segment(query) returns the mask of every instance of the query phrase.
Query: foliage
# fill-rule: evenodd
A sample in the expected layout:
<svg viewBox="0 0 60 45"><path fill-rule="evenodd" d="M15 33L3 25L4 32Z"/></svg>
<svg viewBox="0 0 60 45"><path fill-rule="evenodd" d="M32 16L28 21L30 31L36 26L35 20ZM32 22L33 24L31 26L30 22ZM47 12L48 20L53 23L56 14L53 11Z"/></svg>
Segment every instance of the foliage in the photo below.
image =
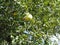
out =
<svg viewBox="0 0 60 45"><path fill-rule="evenodd" d="M60 25L60 1L58 0L0 0L0 41L1 43L5 41L7 41L7 43L14 45L49 45L49 44L48 40L49 36L54 34L55 36L56 33L60 33L60 27L59 29ZM25 15L26 12L29 12L33 17L33 19L28 21L24 21L23 19Z"/></svg>

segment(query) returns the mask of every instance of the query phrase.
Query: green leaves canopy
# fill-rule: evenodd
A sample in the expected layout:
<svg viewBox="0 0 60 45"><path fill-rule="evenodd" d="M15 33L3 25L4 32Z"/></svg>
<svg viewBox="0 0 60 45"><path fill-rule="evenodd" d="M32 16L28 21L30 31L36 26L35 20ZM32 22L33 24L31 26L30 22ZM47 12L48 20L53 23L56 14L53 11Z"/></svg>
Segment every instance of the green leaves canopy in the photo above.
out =
<svg viewBox="0 0 60 45"><path fill-rule="evenodd" d="M17 45L17 44L22 45L29 45L27 44L32 45L40 45L38 44L44 45L44 44L48 45L48 44L47 40L46 40L48 36L56 33L60 33L59 30L60 32L60 27L59 29L60 25L60 2L59 4L60 1L58 0L12 0L14 1L10 0L6 1L8 0L0 0L0 40L2 40L2 41L6 39L6 36L7 38L9 34L10 35L12 39L12 44ZM26 12L28 12L33 15L33 20L32 21L31 21L27 22L23 20L24 14ZM33 21L34 21L34 23L32 22ZM44 38L44 42L43 40Z"/></svg>

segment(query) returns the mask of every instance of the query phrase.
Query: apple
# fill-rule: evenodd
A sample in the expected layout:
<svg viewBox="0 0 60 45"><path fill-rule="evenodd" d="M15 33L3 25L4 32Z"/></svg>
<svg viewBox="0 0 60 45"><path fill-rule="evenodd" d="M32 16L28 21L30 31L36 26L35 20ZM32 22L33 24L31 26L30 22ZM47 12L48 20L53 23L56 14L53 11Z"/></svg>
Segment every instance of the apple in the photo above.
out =
<svg viewBox="0 0 60 45"><path fill-rule="evenodd" d="M29 13L25 13L25 15L23 19L26 21L28 21L32 20L33 16Z"/></svg>

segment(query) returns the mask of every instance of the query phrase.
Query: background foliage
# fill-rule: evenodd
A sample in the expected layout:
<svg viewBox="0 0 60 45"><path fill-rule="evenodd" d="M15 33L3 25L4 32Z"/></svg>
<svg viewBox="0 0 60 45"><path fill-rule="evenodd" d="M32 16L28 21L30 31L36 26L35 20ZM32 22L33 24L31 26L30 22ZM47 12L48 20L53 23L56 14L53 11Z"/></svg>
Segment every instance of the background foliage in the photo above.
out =
<svg viewBox="0 0 60 45"><path fill-rule="evenodd" d="M50 35L56 35L56 33L60 33L60 0L0 0L0 44L3 45L6 43L10 44L11 45L49 45L49 40L48 40ZM23 18L25 14L23 14L27 12L29 12L31 15L32 13L33 19L32 21L24 21Z"/></svg>

